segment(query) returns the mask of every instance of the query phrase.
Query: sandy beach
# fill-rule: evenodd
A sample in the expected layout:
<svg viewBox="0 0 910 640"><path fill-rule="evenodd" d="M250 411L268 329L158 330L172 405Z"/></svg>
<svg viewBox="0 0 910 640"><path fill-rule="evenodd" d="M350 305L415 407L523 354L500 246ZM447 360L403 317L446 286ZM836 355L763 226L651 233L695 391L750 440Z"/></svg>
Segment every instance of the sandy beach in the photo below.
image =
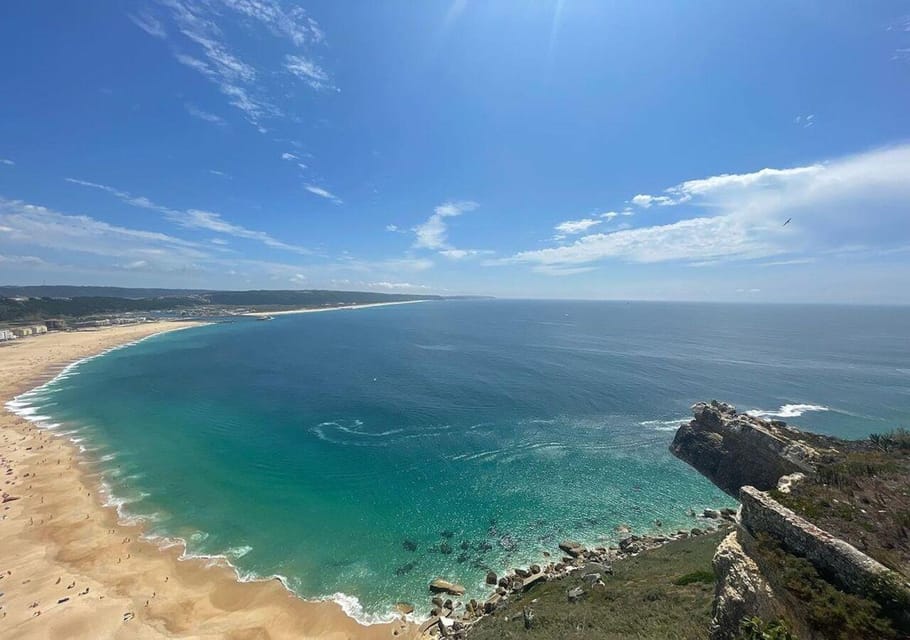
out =
<svg viewBox="0 0 910 640"><path fill-rule="evenodd" d="M114 638L180 638L281 639L285 638L368 639L416 637L415 627L403 622L366 626L347 616L336 602L307 602L289 593L278 580L240 583L231 568L197 559L180 559L182 547L163 548L142 538L142 525L119 523L116 510L102 504L98 475L70 441L38 427L4 409L0 415L0 469L4 475L0 511L0 636L7 639ZM0 404L50 379L66 365L109 348L161 332L194 326L188 322L162 322L89 331L48 334L0 345Z"/></svg>
<svg viewBox="0 0 910 640"><path fill-rule="evenodd" d="M366 308L419 303L426 302L429 300L408 300L403 301L375 303L347 305L315 308L305 308L284 310L267 312L251 312L245 315L256 317L265 317L309 313L323 312L341 310L350 310Z"/></svg>

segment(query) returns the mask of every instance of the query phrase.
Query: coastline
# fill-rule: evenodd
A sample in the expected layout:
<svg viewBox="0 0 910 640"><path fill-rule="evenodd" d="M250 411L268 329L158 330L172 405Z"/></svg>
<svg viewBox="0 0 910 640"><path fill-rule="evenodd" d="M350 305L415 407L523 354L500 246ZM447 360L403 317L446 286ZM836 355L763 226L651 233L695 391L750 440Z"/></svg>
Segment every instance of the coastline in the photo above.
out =
<svg viewBox="0 0 910 640"><path fill-rule="evenodd" d="M82 637L87 638L259 637L280 638L367 638L414 637L416 628L403 622L364 625L348 615L336 601L306 601L294 595L277 579L241 582L230 564L213 559L183 557L184 546L145 539L141 522L121 522L116 507L103 503L102 483L92 463L71 440L11 412L6 405L16 397L51 380L73 364L160 333L201 325L195 322L158 322L81 332L51 334L19 341L0 347L0 439L3 445L0 461L4 474L4 501L0 515L0 628L8 638ZM310 309L290 312L324 311L333 309Z"/></svg>
<svg viewBox="0 0 910 640"><path fill-rule="evenodd" d="M421 299L419 300L412 300L389 302L358 304L329 307L307 308L273 311L272 312L264 311L251 312L242 314L249 317L263 318L272 316L322 312L341 310L353 310L367 308L419 303L433 301L429 299Z"/></svg>

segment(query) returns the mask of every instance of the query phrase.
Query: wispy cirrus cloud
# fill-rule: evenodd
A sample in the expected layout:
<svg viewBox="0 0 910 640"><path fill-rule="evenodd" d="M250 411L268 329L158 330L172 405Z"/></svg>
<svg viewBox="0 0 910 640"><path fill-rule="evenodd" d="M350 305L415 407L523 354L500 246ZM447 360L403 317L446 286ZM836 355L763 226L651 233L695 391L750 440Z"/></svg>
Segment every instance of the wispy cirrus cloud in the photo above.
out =
<svg viewBox="0 0 910 640"><path fill-rule="evenodd" d="M9 159L4 158L0 158L0 164L6 165L9 166L15 166L15 162Z"/></svg>
<svg viewBox="0 0 910 640"><path fill-rule="evenodd" d="M136 14L129 14L128 16L131 21L144 32L154 37L165 39L167 34L161 22L149 13L144 12Z"/></svg>
<svg viewBox="0 0 910 640"><path fill-rule="evenodd" d="M218 87L230 105L241 111L247 120L262 132L266 132L265 120L284 116L286 110L277 104L279 98L265 79L274 72L274 68L258 68L241 54L228 36L231 31L222 25L232 20L252 29L265 30L274 37L287 42L295 52L286 54L274 64L284 72L305 80L315 90L335 88L328 73L308 57L300 55L299 49L323 42L324 37L317 23L300 7L290 6L276 0L208 0L204 2L190 2L186 0L159 0L159 17L150 11L129 15L130 20L144 32L167 42L177 62L198 73ZM164 17L170 23L166 29Z"/></svg>
<svg viewBox="0 0 910 640"><path fill-rule="evenodd" d="M45 207L16 200L0 199L0 245L39 247L69 252L86 253L103 256L139 259L155 259L160 262L181 263L207 258L208 254L196 243L158 232L133 229L107 223L85 215L67 215Z"/></svg>
<svg viewBox="0 0 910 640"><path fill-rule="evenodd" d="M304 188L309 192L322 198L327 199L337 204L342 204L343 202L341 199L331 192L317 185L307 184Z"/></svg>
<svg viewBox="0 0 910 640"><path fill-rule="evenodd" d="M226 126L227 124L226 120L220 116L201 109L190 103L186 103L184 106L188 114L200 120L221 126Z"/></svg>
<svg viewBox="0 0 910 640"><path fill-rule="evenodd" d="M159 212L172 222L185 228L207 230L239 238L260 242L269 247L306 255L313 253L309 249L280 241L264 231L253 230L227 221L218 213L197 209L180 210L158 204L144 196L135 196L125 191L106 185L73 178L65 178L67 182L81 186L100 190L110 194L129 205Z"/></svg>
<svg viewBox="0 0 910 640"><path fill-rule="evenodd" d="M285 68L293 75L302 80L312 88L316 90L337 90L328 73L312 60L298 55L286 55L285 60Z"/></svg>

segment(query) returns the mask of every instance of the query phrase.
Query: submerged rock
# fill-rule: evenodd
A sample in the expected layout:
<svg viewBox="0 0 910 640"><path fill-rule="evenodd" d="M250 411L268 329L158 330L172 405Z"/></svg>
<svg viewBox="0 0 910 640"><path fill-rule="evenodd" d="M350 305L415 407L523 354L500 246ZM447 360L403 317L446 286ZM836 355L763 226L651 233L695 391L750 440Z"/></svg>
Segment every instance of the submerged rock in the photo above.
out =
<svg viewBox="0 0 910 640"><path fill-rule="evenodd" d="M418 547L418 544L411 540L407 539L402 542L403 548L407 551L412 552L416 551Z"/></svg>
<svg viewBox="0 0 910 640"><path fill-rule="evenodd" d="M398 602L395 606L396 611L404 615L407 615L413 613L414 609L413 605L407 602Z"/></svg>

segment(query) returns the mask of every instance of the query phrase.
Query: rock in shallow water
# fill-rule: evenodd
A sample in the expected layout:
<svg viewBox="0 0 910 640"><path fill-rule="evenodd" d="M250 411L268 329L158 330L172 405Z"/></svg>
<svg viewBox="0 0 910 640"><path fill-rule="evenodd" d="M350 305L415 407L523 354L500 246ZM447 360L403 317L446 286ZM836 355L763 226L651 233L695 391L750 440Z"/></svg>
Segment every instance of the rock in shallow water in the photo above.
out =
<svg viewBox="0 0 910 640"><path fill-rule="evenodd" d="M464 595L466 589L461 585L450 582L441 578L435 578L429 585L430 591L434 593L446 593L451 595L460 596Z"/></svg>

